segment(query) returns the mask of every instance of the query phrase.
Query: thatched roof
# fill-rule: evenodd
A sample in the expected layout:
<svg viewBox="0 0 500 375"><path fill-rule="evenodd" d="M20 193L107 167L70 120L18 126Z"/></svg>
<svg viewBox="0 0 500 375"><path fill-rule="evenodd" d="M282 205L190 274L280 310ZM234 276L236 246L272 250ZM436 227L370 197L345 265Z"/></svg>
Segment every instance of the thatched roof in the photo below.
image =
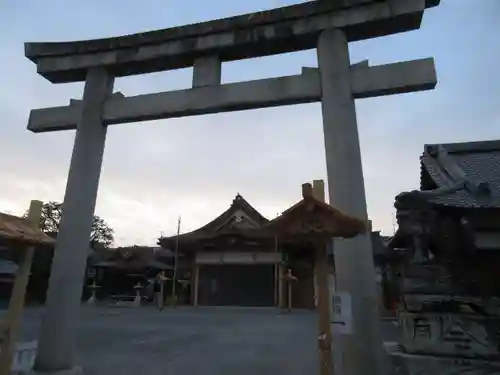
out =
<svg viewBox="0 0 500 375"><path fill-rule="evenodd" d="M28 220L23 218L8 214L0 213L0 241L6 241L29 245L51 245L56 241L39 229L32 226Z"/></svg>
<svg viewBox="0 0 500 375"><path fill-rule="evenodd" d="M327 238L336 237L349 238L354 237L369 230L369 224L362 220L345 214L326 203L316 199L313 195L311 184L307 183L302 186L303 199L285 211L278 217L270 221L263 229L271 232L282 237L290 236L293 237L323 237Z"/></svg>

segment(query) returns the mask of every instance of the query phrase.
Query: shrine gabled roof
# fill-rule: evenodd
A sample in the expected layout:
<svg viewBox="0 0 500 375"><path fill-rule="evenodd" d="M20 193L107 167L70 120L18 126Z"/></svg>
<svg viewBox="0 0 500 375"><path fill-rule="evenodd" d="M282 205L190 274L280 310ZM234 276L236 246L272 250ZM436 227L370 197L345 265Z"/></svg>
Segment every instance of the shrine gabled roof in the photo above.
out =
<svg viewBox="0 0 500 375"><path fill-rule="evenodd" d="M178 237L180 241L188 239L207 238L215 235L234 234L243 234L254 231L251 229L257 229L267 224L270 221L262 215L239 194L237 194L229 208L207 224L193 231L182 234ZM237 218L238 212L242 212L252 223L253 227L245 230L240 230L236 227L231 226L232 221ZM163 241L170 241L176 238L178 236L173 236L169 237L163 237L159 239L159 244Z"/></svg>
<svg viewBox="0 0 500 375"><path fill-rule="evenodd" d="M453 207L468 208L500 208L500 140L488 141L426 145L421 158L421 190L428 194L428 201L434 204Z"/></svg>
<svg viewBox="0 0 500 375"><path fill-rule="evenodd" d="M307 183L302 185L302 189L303 199L285 211L278 217L269 222L264 229L264 230L279 236L292 237L299 237L304 236L308 238L312 238L312 236L329 238L333 237L350 238L358 235L367 231L368 227L367 223L361 219L356 218L345 214L323 201L319 200L314 197L311 184Z"/></svg>

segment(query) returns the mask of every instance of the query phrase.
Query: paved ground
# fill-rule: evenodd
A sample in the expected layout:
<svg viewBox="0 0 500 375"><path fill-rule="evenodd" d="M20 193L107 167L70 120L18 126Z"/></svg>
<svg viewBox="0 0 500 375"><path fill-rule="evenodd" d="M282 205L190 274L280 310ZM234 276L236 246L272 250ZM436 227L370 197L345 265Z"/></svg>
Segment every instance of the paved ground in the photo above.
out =
<svg viewBox="0 0 500 375"><path fill-rule="evenodd" d="M227 374L250 375L283 374L291 375L317 374L316 333L316 318L313 312L299 311L289 314L279 314L273 309L209 308L182 308L160 312L152 308L84 308L79 323L79 338L78 345L80 360L86 375L116 374L179 375L223 375ZM39 310L27 310L23 326L23 339L28 340L37 338L40 314ZM389 322L383 322L384 340L396 340L397 328Z"/></svg>

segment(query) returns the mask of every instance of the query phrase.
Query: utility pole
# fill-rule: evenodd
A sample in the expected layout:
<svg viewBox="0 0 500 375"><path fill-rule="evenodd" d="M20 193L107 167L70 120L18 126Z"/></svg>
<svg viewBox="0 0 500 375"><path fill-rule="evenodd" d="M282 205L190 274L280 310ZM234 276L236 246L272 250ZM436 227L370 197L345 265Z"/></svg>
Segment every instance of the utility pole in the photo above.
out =
<svg viewBox="0 0 500 375"><path fill-rule="evenodd" d="M172 282L172 303L175 304L177 303L176 288L177 276L178 254L179 240L180 230L181 220L181 216L179 215L178 219L176 240L174 252L174 264Z"/></svg>

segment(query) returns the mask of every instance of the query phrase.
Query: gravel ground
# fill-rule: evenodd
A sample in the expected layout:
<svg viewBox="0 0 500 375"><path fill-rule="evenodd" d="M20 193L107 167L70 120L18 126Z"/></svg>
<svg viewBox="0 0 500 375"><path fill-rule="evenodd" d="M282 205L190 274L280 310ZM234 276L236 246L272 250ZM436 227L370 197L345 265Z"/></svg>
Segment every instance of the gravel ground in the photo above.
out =
<svg viewBox="0 0 500 375"><path fill-rule="evenodd" d="M86 375L116 374L181 375L235 375L260 375L284 373L288 375L318 374L316 347L316 314L308 311L296 311L291 314L279 314L275 309L221 308L199 308L181 307L174 310L166 309L162 312L150 307L135 308L123 308L85 307L77 324L79 329L78 342L79 361ZM30 308L25 314L23 325L23 341L37 338L40 319L40 310ZM398 329L390 322L383 322L384 341L394 341L398 339Z"/></svg>

